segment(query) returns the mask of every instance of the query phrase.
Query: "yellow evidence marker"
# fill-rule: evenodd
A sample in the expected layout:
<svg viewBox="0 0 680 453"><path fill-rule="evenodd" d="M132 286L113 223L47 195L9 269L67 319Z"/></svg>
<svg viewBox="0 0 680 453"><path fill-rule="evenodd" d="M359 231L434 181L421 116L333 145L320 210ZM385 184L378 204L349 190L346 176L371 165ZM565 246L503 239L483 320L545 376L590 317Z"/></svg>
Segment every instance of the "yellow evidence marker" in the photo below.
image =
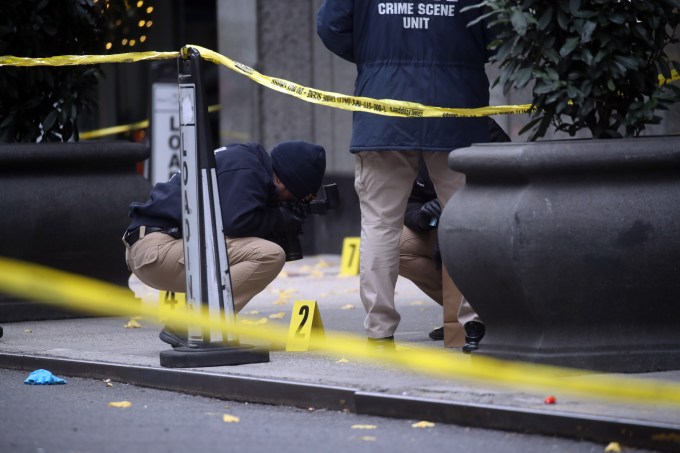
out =
<svg viewBox="0 0 680 453"><path fill-rule="evenodd" d="M343 240L343 244L341 256L341 261L340 276L355 276L359 274L360 252L360 237L347 237Z"/></svg>
<svg viewBox="0 0 680 453"><path fill-rule="evenodd" d="M294 302L288 336L286 351L292 352L308 351L312 337L317 338L325 337L324 328L316 301L310 300L302 300Z"/></svg>
<svg viewBox="0 0 680 453"><path fill-rule="evenodd" d="M166 291L160 291L159 298L159 322L166 322L169 316L172 312L183 311L186 309L186 297L185 293Z"/></svg>

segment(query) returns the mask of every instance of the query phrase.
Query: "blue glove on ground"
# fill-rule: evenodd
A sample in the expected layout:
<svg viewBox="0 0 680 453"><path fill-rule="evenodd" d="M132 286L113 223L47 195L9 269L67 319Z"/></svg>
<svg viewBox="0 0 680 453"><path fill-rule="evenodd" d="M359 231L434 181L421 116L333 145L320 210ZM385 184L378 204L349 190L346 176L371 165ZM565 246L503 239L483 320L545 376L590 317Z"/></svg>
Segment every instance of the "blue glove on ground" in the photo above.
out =
<svg viewBox="0 0 680 453"><path fill-rule="evenodd" d="M66 380L59 378L55 376L50 372L44 369L40 369L31 373L28 377L24 382L25 384L34 385L43 385L62 384L66 384Z"/></svg>

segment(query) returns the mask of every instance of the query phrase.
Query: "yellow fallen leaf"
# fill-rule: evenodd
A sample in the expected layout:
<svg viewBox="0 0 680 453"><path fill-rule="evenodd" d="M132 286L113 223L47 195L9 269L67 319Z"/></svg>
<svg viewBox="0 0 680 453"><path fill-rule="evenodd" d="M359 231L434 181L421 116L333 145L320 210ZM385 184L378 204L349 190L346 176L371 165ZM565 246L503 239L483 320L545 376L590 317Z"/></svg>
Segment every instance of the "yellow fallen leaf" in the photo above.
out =
<svg viewBox="0 0 680 453"><path fill-rule="evenodd" d="M427 303L421 300L415 300L417 301L413 301L408 305L415 306L421 306L426 304Z"/></svg>
<svg viewBox="0 0 680 453"><path fill-rule="evenodd" d="M375 441L378 439L374 436L362 436L360 439L364 441Z"/></svg>
<svg viewBox="0 0 680 453"><path fill-rule="evenodd" d="M324 277L324 273L321 271L316 270L316 271L311 272L311 274L310 274L312 278L320 278Z"/></svg>
<svg viewBox="0 0 680 453"><path fill-rule="evenodd" d="M435 424L431 422L425 421L420 421L411 425L412 428L431 428L435 426Z"/></svg>
<svg viewBox="0 0 680 453"><path fill-rule="evenodd" d="M245 325L260 325L268 323L268 319L266 318L261 318L256 321L254 321L246 319L241 320L240 322Z"/></svg>
<svg viewBox="0 0 680 453"><path fill-rule="evenodd" d="M123 408L127 408L132 406L132 403L128 401L121 401L119 402L109 402L108 405L110 407Z"/></svg>
<svg viewBox="0 0 680 453"><path fill-rule="evenodd" d="M315 267L318 269L325 268L329 267L328 263L324 260L320 260L320 261L316 263Z"/></svg>
<svg viewBox="0 0 680 453"><path fill-rule="evenodd" d="M280 305L284 304L292 297L292 293L296 291L294 289L290 289L280 290L275 289L271 291L278 296L277 300L272 303L275 305Z"/></svg>
<svg viewBox="0 0 680 453"><path fill-rule="evenodd" d="M258 315L259 313L259 311L257 310L251 310L247 312L244 314L251 315Z"/></svg>
<svg viewBox="0 0 680 453"><path fill-rule="evenodd" d="M346 304L341 307L342 310L350 310L355 309L355 305L351 304Z"/></svg>
<svg viewBox="0 0 680 453"><path fill-rule="evenodd" d="M269 318L274 319L281 319L285 317L286 313L284 312L279 312L269 315Z"/></svg>
<svg viewBox="0 0 680 453"><path fill-rule="evenodd" d="M622 450L620 444L617 442L611 442L605 447L604 452L609 452L620 453Z"/></svg>
<svg viewBox="0 0 680 453"><path fill-rule="evenodd" d="M134 328L139 328L143 327L134 319L131 319L124 327L129 329Z"/></svg>
<svg viewBox="0 0 680 453"><path fill-rule="evenodd" d="M377 429L377 426L375 425L361 424L354 424L356 425L352 425L351 429L357 429L368 430Z"/></svg>
<svg viewBox="0 0 680 453"><path fill-rule="evenodd" d="M305 266L301 266L300 271L301 272L307 273L311 271L312 270L311 266L307 265L303 265Z"/></svg>
<svg viewBox="0 0 680 453"><path fill-rule="evenodd" d="M224 414L223 417L223 421L226 423L236 423L240 422L240 418L236 416L233 416L228 414Z"/></svg>
<svg viewBox="0 0 680 453"><path fill-rule="evenodd" d="M349 363L349 360L348 360L343 357L344 358L339 359L336 363Z"/></svg>
<svg viewBox="0 0 680 453"><path fill-rule="evenodd" d="M278 275L278 277L284 278L288 278L289 277L289 273L286 271L281 271Z"/></svg>

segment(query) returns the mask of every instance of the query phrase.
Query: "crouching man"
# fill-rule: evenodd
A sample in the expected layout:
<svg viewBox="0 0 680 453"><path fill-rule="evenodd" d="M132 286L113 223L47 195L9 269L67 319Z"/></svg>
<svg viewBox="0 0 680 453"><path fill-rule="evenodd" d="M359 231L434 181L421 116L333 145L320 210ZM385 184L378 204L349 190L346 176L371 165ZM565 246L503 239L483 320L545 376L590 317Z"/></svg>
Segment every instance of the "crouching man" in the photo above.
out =
<svg viewBox="0 0 680 453"><path fill-rule="evenodd" d="M321 146L301 141L290 141L275 145L270 154L259 144L232 144L215 151L217 181L223 227L229 261L235 312L239 312L257 294L273 281L285 264L285 252L279 245L266 239L276 232L297 232L304 220L279 203L286 201L311 201L321 187L326 167L325 149ZM129 270L148 286L165 291L186 292L186 283L182 234L182 211L180 174L175 174L168 182L155 184L146 203L132 202L128 213L132 219L122 239L126 247L126 259ZM167 327L160 332L159 339L175 347L188 346L186 333Z"/></svg>

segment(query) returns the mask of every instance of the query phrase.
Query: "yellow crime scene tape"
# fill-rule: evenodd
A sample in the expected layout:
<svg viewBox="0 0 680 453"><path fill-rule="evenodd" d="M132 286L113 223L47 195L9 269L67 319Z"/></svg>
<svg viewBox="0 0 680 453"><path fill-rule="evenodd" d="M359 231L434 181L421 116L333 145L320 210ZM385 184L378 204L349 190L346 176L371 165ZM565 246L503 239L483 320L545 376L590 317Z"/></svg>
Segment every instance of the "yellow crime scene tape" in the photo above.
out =
<svg viewBox="0 0 680 453"><path fill-rule="evenodd" d="M469 381L477 384L483 382L535 392L542 390L551 393L581 395L618 402L624 401L676 407L680 406L680 384L666 381L607 375L583 375L584 371L556 367L498 360L484 357L476 357L471 361L469 356L410 344L405 349L380 351L366 347L366 339L355 335L326 331L325 335L310 338L310 347L321 352L340 355L374 363L383 363L412 371L445 378ZM112 316L142 316L150 320L158 319L158 309L141 303L129 289L38 265L0 257L0 288L5 293L95 315ZM275 344L285 343L289 331L286 327L270 323L264 328L256 328L230 323L235 334ZM218 320L187 309L183 314L172 311L166 313L168 325L192 325L207 330L220 330L225 327Z"/></svg>
<svg viewBox="0 0 680 453"><path fill-rule="evenodd" d="M139 122L116 126L83 132L79 134L80 139L87 140L128 132L149 128L149 120L147 119ZM208 107L208 112L210 113L221 110L221 105L212 105Z"/></svg>
<svg viewBox="0 0 680 453"><path fill-rule="evenodd" d="M236 72L246 76L258 83L279 92L293 96L307 102L353 111L361 111L387 116L428 118L455 117L478 117L501 114L526 113L530 108L530 104L520 105L494 106L475 108L455 108L433 107L417 103L388 99L377 100L372 98L353 96L310 88L284 79L267 76L245 65L204 47L190 44L182 47L181 52L185 54L189 47L196 49L205 60L226 66ZM66 66L111 63L128 63L177 58L180 52L161 52L147 51L105 55L69 55L40 58L30 58L10 56L0 56L0 66L18 66L22 67L41 66Z"/></svg>
<svg viewBox="0 0 680 453"><path fill-rule="evenodd" d="M661 405L680 406L680 385L672 382L601 375L572 377L582 371L539 365L509 362L475 356L473 364L468 357L414 345L399 351L376 351L366 347L365 338L326 331L326 336L310 339L310 347L331 354L341 354L362 360L377 361L440 377L478 382L482 381L514 388L585 395L593 398ZM0 288L3 292L92 314L114 316L145 316L157 320L158 310L139 303L129 289L33 264L0 257ZM416 103L385 99L379 100L312 89L283 79L266 76L249 67L201 46L187 45L180 51L185 52L190 46L198 50L203 58L214 63L221 64L273 90L313 103L347 110L402 117L478 117L491 115L525 113L530 112L531 104L485 107L472 109L432 107ZM177 58L180 52L156 52L151 51L108 55L60 56L44 58L26 58L0 55L0 66L62 66L113 63L131 63L150 60ZM288 329L269 324L266 329L247 328L233 323L234 333L277 344L285 342ZM177 325L188 324L208 329L223 329L219 321L188 311L183 314L168 312L168 323ZM148 119L141 122L97 131L88 137L100 136L148 127ZM680 75L674 70L670 79L659 76L660 85L680 80ZM570 379L557 378L571 375Z"/></svg>
<svg viewBox="0 0 680 453"><path fill-rule="evenodd" d="M310 88L284 79L272 77L262 74L252 68L202 46L189 44L183 47L180 52L160 52L154 51L125 53L106 55L70 55L41 58L30 58L10 56L0 56L0 66L63 66L114 63L129 63L176 58L181 54L185 54L189 47L196 49L205 60L225 66L268 88L297 98L307 102L352 111L358 111L388 116L420 118L469 117L480 117L494 115L529 113L532 109L530 104L492 106L473 108L451 108L428 106L418 103L388 99L377 100L372 98L348 95ZM81 137L85 139L94 138L148 127L148 119L142 122L82 133ZM670 78L658 75L660 85L680 80L680 75L676 70L672 70Z"/></svg>

